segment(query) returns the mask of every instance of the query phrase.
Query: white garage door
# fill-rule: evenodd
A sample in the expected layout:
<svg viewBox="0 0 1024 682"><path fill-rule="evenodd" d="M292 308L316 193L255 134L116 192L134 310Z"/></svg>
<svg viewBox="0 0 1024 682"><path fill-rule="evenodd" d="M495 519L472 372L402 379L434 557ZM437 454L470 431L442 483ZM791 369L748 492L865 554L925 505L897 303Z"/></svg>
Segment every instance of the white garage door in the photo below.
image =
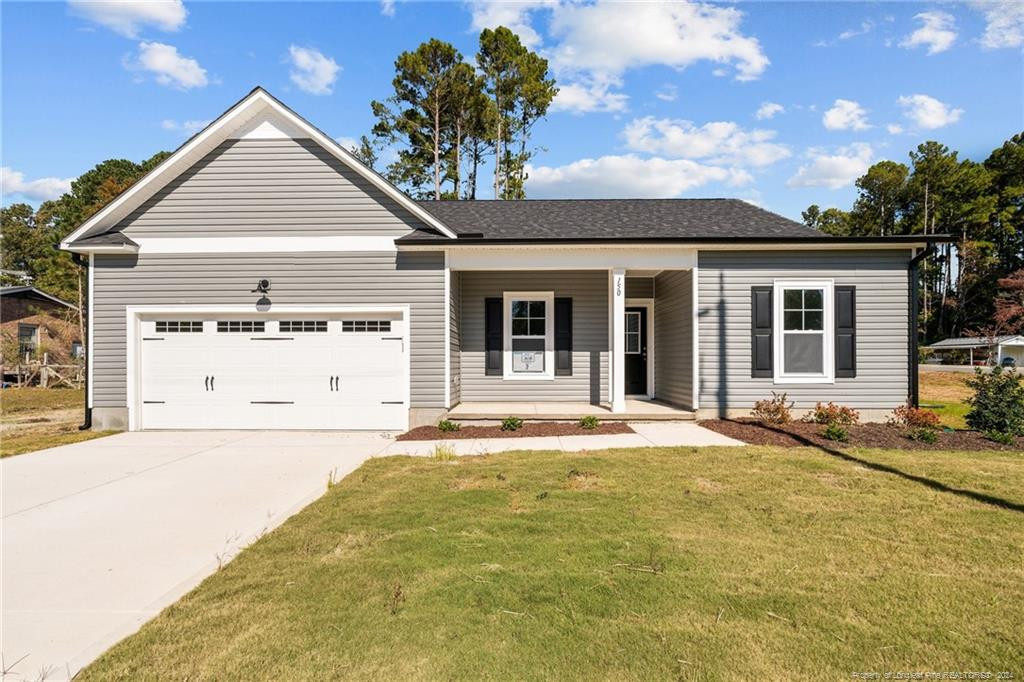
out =
<svg viewBox="0 0 1024 682"><path fill-rule="evenodd" d="M405 429L408 422L405 322L399 314L363 313L356 315L303 317L169 316L140 319L141 340L139 388L142 429Z"/></svg>

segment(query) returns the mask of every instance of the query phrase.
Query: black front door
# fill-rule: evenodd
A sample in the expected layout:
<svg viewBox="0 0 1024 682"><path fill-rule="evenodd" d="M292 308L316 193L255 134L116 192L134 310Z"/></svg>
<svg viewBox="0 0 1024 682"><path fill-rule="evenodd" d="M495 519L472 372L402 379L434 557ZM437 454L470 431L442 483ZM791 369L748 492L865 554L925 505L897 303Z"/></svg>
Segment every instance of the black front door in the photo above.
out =
<svg viewBox="0 0 1024 682"><path fill-rule="evenodd" d="M630 395L644 395L648 393L647 378L647 307L626 307L625 312L625 394Z"/></svg>

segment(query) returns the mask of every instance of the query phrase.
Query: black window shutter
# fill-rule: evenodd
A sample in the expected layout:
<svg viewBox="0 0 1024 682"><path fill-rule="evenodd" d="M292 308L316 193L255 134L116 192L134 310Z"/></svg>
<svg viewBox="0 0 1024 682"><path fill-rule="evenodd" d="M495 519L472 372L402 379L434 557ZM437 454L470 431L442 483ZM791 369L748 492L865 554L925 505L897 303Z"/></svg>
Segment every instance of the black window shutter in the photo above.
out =
<svg viewBox="0 0 1024 682"><path fill-rule="evenodd" d="M835 377L856 377L856 313L855 286L835 286Z"/></svg>
<svg viewBox="0 0 1024 682"><path fill-rule="evenodd" d="M554 302L554 312L555 376L572 376L572 352L573 348L572 335L572 298L556 298Z"/></svg>
<svg viewBox="0 0 1024 682"><path fill-rule="evenodd" d="M485 375L503 375L503 300L499 298L485 298Z"/></svg>
<svg viewBox="0 0 1024 682"><path fill-rule="evenodd" d="M772 316L772 286L756 286L751 288L752 323L751 328L751 377L773 377L773 342L772 335L773 331Z"/></svg>

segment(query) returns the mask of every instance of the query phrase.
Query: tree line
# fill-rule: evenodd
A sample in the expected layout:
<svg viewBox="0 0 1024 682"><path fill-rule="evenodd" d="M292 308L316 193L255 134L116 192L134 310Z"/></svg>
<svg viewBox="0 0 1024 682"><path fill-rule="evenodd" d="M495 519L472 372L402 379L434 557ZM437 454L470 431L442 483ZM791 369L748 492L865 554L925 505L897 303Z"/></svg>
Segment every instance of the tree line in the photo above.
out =
<svg viewBox="0 0 1024 682"><path fill-rule="evenodd" d="M396 58L393 94L384 101L371 101L371 108L376 121L369 136L362 136L356 154L366 164L375 168L382 148L396 148L397 158L384 169L384 176L416 198L449 199L477 199L479 169L487 157L493 158L493 196L497 199L525 199L526 165L537 151L529 145L532 129L544 116L558 91L546 60L524 46L518 36L506 27L482 30L474 64L469 63L457 49L448 43L433 38Z"/></svg>
<svg viewBox="0 0 1024 682"><path fill-rule="evenodd" d="M858 195L849 211L812 205L801 214L806 224L828 234L843 236L948 235L955 237L955 243L940 245L938 253L920 267L921 287L920 327L926 341L968 334L1018 333L1024 330L1024 314L1007 315L1007 310L1018 309L1024 266L1024 133L1014 135L980 162L958 158L958 153L935 141L926 141L909 153L909 164L886 160L874 164L856 182Z"/></svg>

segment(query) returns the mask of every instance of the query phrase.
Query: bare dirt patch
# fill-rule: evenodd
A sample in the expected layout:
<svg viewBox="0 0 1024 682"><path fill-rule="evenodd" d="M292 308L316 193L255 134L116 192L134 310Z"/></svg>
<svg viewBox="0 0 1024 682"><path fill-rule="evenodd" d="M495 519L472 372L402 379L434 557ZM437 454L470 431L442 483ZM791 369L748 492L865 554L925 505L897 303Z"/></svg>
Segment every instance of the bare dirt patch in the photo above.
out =
<svg viewBox="0 0 1024 682"><path fill-rule="evenodd" d="M701 426L752 445L769 445L785 447L815 446L835 448L862 447L909 450L954 450L967 451L986 450L1011 452L1016 451L1024 452L1024 438L1017 438L1015 445L1004 445L988 440L981 433L966 430L946 431L937 431L937 441L932 444L911 440L905 436L906 428L878 423L863 424L847 427L850 439L846 442L832 441L821 436L824 425L802 422L794 422L781 426L765 425L753 419L736 419L732 420L707 420L699 422Z"/></svg>
<svg viewBox="0 0 1024 682"><path fill-rule="evenodd" d="M458 439L514 438L533 437L599 435L633 433L633 429L623 422L600 422L595 429L584 429L574 422L535 422L524 424L520 429L513 431L502 431L500 426L464 426L457 432L443 432L435 426L424 426L415 428L398 436L397 440L402 441Z"/></svg>

